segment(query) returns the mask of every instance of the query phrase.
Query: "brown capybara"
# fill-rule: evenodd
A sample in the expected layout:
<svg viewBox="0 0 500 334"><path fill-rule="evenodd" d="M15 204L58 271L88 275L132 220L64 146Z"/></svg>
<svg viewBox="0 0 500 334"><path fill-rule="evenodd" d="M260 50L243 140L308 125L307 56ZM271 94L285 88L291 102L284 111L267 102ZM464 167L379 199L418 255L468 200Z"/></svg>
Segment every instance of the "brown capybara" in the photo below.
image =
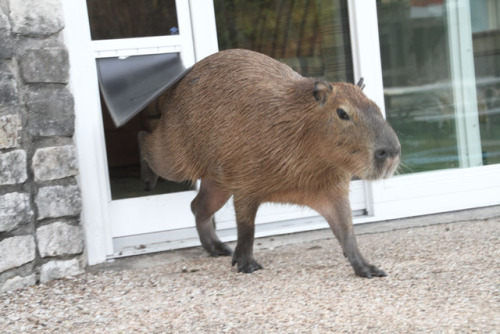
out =
<svg viewBox="0 0 500 334"><path fill-rule="evenodd" d="M263 267L253 258L254 222L259 205L264 202L289 203L308 206L321 214L327 221L340 243L356 274L363 277L386 276L384 271L368 263L359 252L353 229L349 196L349 182L354 177L371 180L390 177L398 166L400 155L400 144L395 133L384 119L377 105L363 94L361 84L333 83L303 77L284 64L265 55L248 50L234 49L216 53L195 64L189 73L161 97L162 117L158 126L151 134L142 131L139 135L141 150L142 177L148 187L154 186L158 176L174 181L194 180L201 179L201 187L191 206L196 219L196 225L203 248L212 256L233 254L232 263L237 265L239 272L250 273ZM216 236L212 215L228 201L233 195L237 224L237 244L234 252Z"/></svg>

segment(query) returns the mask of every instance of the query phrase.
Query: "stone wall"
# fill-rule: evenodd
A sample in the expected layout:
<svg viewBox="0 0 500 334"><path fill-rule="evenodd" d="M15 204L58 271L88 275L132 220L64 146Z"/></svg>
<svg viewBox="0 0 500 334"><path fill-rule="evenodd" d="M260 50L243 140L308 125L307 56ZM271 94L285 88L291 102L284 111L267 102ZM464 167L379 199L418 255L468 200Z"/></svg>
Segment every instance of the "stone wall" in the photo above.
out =
<svg viewBox="0 0 500 334"><path fill-rule="evenodd" d="M67 87L69 72L68 54L62 39L64 24L61 0L0 0L0 292L14 289L82 272L85 265L83 232L80 223L81 199L77 181L78 167L73 141L74 123L73 98Z"/></svg>

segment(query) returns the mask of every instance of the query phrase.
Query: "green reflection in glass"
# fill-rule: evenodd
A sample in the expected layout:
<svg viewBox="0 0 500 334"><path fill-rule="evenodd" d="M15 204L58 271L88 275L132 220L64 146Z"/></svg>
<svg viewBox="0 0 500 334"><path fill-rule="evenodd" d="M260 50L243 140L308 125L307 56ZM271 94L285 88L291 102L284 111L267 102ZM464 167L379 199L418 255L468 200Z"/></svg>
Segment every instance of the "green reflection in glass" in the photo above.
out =
<svg viewBox="0 0 500 334"><path fill-rule="evenodd" d="M347 0L297 0L293 1L257 0L214 0L218 38L219 49L242 48L260 52L282 61L304 76L323 78L333 81L353 82L353 75L347 4Z"/></svg>
<svg viewBox="0 0 500 334"><path fill-rule="evenodd" d="M480 0L471 7L467 0L443 1L403 1L377 0L377 6L385 100L387 118L398 134L402 145L402 172L407 173L500 163L500 31L498 27L498 1ZM473 53L459 47L465 43L470 43ZM462 25L453 25L455 19ZM466 19L468 26L463 30Z"/></svg>

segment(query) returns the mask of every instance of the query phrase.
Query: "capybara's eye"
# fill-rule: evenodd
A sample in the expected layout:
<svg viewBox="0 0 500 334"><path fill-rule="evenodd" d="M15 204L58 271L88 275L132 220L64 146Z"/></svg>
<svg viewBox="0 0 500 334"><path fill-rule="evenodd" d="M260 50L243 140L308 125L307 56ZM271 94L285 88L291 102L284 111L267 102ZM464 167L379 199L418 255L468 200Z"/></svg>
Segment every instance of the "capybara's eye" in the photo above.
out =
<svg viewBox="0 0 500 334"><path fill-rule="evenodd" d="M350 120L350 118L346 111L344 109L340 108L338 108L337 111L338 117L343 120Z"/></svg>

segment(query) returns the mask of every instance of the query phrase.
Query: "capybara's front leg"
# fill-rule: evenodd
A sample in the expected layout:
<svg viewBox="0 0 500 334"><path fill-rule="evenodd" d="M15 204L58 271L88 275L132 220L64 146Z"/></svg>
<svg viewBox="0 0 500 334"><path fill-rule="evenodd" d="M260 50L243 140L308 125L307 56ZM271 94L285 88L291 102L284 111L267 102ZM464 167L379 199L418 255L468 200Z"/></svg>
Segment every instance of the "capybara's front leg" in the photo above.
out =
<svg viewBox="0 0 500 334"><path fill-rule="evenodd" d="M382 269L370 264L364 259L359 250L353 228L351 209L349 201L348 194L342 197L337 197L328 203L326 206L317 210L324 216L343 249L344 254L348 259L356 274L356 275L367 278L388 276Z"/></svg>
<svg viewBox="0 0 500 334"><path fill-rule="evenodd" d="M237 245L233 254L232 265L237 264L238 272L250 273L263 268L260 264L256 262L253 256L253 248L255 228L255 218L259 204L260 202L236 195L234 197L234 202L237 224Z"/></svg>

